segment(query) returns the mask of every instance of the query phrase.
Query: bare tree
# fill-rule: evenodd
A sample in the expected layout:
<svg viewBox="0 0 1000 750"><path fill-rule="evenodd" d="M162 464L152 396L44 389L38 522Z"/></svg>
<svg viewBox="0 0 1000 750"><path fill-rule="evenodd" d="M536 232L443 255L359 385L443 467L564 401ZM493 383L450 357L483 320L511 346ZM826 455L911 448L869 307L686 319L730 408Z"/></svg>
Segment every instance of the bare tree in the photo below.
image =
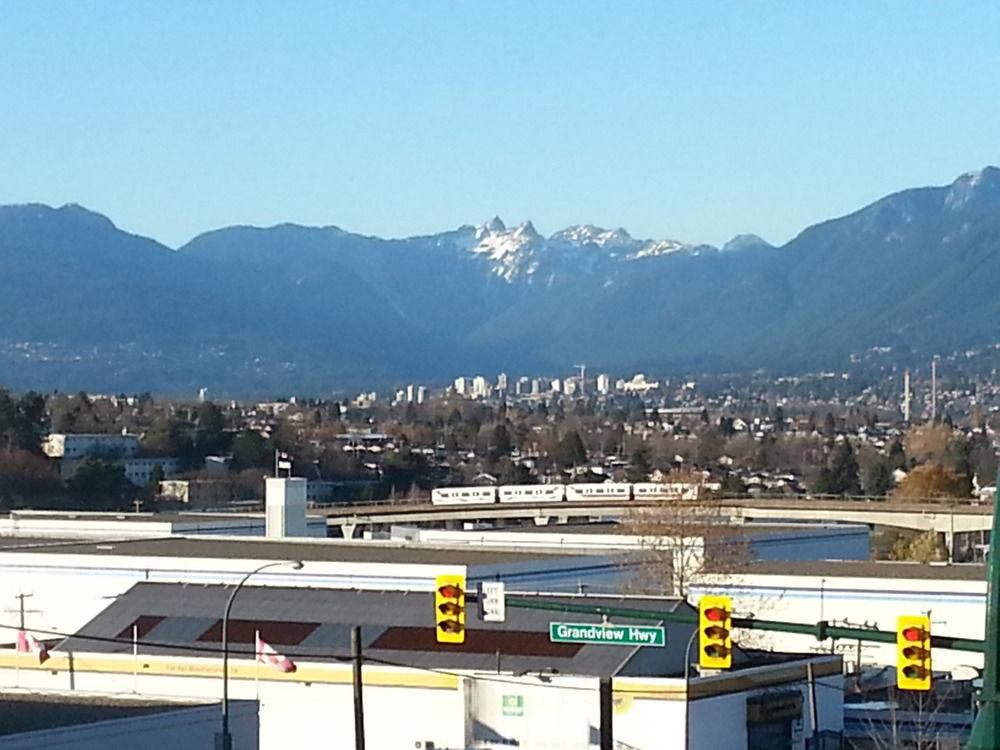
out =
<svg viewBox="0 0 1000 750"><path fill-rule="evenodd" d="M946 697L935 691L913 694L898 690L890 685L883 710L874 710L860 721L864 735L847 738L845 747L851 750L959 750L961 730L970 728L972 716L964 712L957 712Z"/></svg>
<svg viewBox="0 0 1000 750"><path fill-rule="evenodd" d="M740 525L732 523L724 513L721 501L704 490L700 474L683 475L670 475L671 485L687 485L691 490L674 492L651 498L652 504L645 503L629 509L620 527L621 533L640 538L640 542L630 561L631 576L626 587L635 592L686 597L691 584L696 577L699 584L710 584L714 577L722 578L745 567L750 560L750 553Z"/></svg>

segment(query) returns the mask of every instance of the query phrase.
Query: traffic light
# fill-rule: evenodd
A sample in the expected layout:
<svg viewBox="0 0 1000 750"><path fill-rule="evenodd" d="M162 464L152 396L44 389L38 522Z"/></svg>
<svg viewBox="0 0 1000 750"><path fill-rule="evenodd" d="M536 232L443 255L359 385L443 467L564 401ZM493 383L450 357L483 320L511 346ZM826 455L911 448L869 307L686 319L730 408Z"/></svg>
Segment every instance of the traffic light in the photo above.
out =
<svg viewBox="0 0 1000 750"><path fill-rule="evenodd" d="M928 691L931 687L931 643L930 620L927 616L902 615L898 617L897 632L897 687L906 690Z"/></svg>
<svg viewBox="0 0 1000 750"><path fill-rule="evenodd" d="M464 643L466 615L465 608L465 577L460 575L442 575L436 577L435 604L436 639L439 643Z"/></svg>
<svg viewBox="0 0 1000 750"><path fill-rule="evenodd" d="M699 602L699 666L708 669L729 669L732 664L731 615L733 607L729 596L702 596Z"/></svg>

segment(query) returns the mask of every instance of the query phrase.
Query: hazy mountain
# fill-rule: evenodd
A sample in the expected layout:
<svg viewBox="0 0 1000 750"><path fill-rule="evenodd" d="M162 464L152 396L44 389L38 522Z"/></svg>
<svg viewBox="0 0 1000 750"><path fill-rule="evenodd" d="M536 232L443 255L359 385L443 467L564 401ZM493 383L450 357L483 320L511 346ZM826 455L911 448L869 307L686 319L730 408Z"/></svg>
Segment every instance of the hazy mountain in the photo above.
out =
<svg viewBox="0 0 1000 750"><path fill-rule="evenodd" d="M939 351L1000 341L996 323L999 305L987 284L1000 269L1000 170L988 167L945 186L907 190L882 199L856 212L809 228L779 249L753 235L738 235L720 249L671 239L636 239L624 229L577 225L543 237L529 220L510 228L499 218L433 235L391 240L354 234L335 227L230 227L203 234L177 250L119 230L109 219L77 206L0 206L0 382L18 386L131 390L190 391L203 385L220 392L327 392L333 388L407 379L435 379L472 371L560 372L576 361L607 369L803 367L839 361L848 353L876 345Z"/></svg>

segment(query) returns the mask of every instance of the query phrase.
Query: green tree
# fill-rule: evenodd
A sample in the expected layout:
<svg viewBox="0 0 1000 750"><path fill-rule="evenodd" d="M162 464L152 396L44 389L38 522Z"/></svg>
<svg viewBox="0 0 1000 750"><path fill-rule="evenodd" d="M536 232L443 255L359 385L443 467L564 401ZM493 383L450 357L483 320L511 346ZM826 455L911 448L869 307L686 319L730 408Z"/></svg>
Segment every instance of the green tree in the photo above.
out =
<svg viewBox="0 0 1000 750"><path fill-rule="evenodd" d="M885 496L891 488L892 484L892 473L886 460L879 460L872 463L865 475L864 486L865 494L873 496Z"/></svg>
<svg viewBox="0 0 1000 750"><path fill-rule="evenodd" d="M838 444L833 453L829 466L822 469L814 487L814 492L818 494L839 495L861 495L858 461L849 442L845 440Z"/></svg>
<svg viewBox="0 0 1000 750"><path fill-rule="evenodd" d="M512 445L510 435L505 425L499 424L493 428L490 440L491 452L493 460L509 455L512 449Z"/></svg>
<svg viewBox="0 0 1000 750"><path fill-rule="evenodd" d="M626 477L629 482L647 482L651 471L648 448L644 445L640 445L632 454L626 474Z"/></svg>
<svg viewBox="0 0 1000 750"><path fill-rule="evenodd" d="M197 463L201 461L208 455L220 454L226 450L226 438L224 430L224 419L221 409L213 402L207 401L199 405L197 413L194 451Z"/></svg>
<svg viewBox="0 0 1000 750"><path fill-rule="evenodd" d="M575 430L569 430L561 439L557 447L555 459L558 465L564 468L572 468L586 463L587 459L587 453L584 445L579 433Z"/></svg>
<svg viewBox="0 0 1000 750"><path fill-rule="evenodd" d="M271 467L273 462L273 453L266 439L257 432L252 430L244 430L234 439L232 447L232 469L237 472L252 468L266 469Z"/></svg>
<svg viewBox="0 0 1000 750"><path fill-rule="evenodd" d="M747 495L747 488L744 482L739 476L730 473L725 476L721 483L720 492L723 497L738 497Z"/></svg>
<svg viewBox="0 0 1000 750"><path fill-rule="evenodd" d="M122 465L113 463L97 457L88 457L79 461L73 475L67 482L67 486L76 508L88 510L126 510L138 493L135 487L126 479Z"/></svg>

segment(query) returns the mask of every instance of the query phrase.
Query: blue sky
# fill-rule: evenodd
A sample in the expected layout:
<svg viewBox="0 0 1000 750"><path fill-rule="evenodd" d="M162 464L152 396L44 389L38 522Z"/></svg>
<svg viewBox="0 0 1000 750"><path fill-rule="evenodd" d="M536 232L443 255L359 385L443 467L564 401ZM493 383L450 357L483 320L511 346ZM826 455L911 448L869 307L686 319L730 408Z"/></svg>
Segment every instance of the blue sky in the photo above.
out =
<svg viewBox="0 0 1000 750"><path fill-rule="evenodd" d="M335 224L355 231L392 237L431 232L500 215L510 224L529 218L546 234L575 222L624 227L637 236L720 243L739 232L754 232L781 244L810 223L839 215L902 187L946 183L962 172L1000 161L1000 3L584 2L176 2L11 2L0 2L0 203L81 203L110 216L118 225L176 246L207 229L235 223Z"/></svg>

